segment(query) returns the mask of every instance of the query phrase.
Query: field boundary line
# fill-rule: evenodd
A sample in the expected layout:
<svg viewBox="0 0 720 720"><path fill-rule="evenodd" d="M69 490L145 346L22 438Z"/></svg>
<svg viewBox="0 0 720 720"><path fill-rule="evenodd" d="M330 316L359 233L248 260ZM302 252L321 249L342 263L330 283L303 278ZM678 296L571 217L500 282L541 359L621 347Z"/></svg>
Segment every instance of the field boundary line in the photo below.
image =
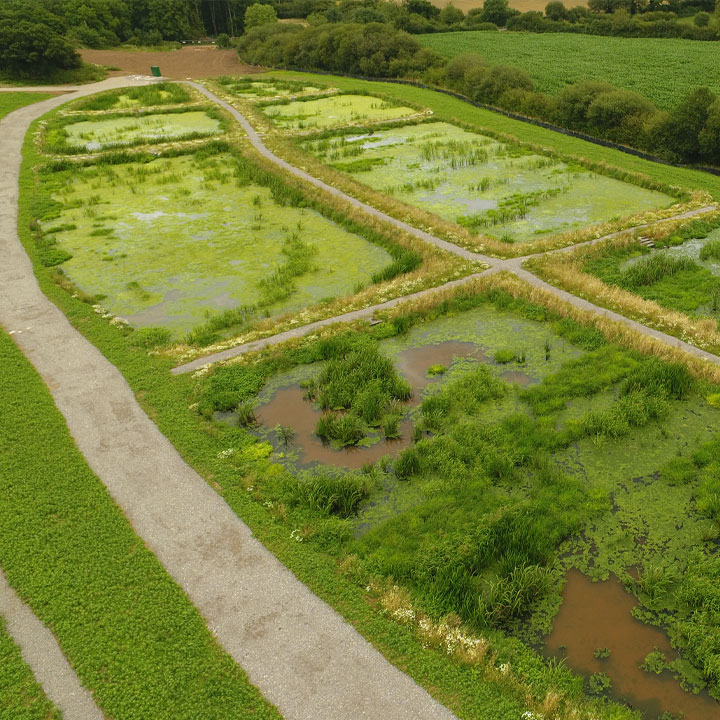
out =
<svg viewBox="0 0 720 720"><path fill-rule="evenodd" d="M52 702L62 711L64 720L103 720L105 716L96 704L89 690L83 686L61 649L54 635L22 600L9 583L4 573L0 569L0 614L5 620L7 632L19 647L23 659L27 664L48 698Z"/></svg>
<svg viewBox="0 0 720 720"><path fill-rule="evenodd" d="M30 105L7 115L0 125L0 157L7 158L0 172L0 252L4 260L0 265L0 322L44 380L80 451L139 536L197 608L219 643L246 672L250 680L287 720L355 720L362 717L390 720L454 720L455 716L412 679L397 668L336 611L307 588L258 539L215 490L188 464L142 409L124 377L40 290L32 264L18 236L18 205L21 152L30 123L64 102L102 90L134 84L132 78L118 78L82 88L76 93Z"/></svg>

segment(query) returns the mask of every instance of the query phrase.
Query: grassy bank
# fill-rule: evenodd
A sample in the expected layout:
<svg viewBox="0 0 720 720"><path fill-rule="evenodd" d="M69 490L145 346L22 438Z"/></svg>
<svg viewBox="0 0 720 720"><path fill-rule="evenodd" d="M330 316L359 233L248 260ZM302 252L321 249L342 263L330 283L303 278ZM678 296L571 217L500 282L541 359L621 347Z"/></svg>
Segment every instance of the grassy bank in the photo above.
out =
<svg viewBox="0 0 720 720"><path fill-rule="evenodd" d="M42 381L6 334L0 335L0 359L4 381L0 390L1 423L0 456L3 501L0 511L0 563L13 587L54 634L83 683L91 689L102 710L111 718L154 718L241 717L278 718L276 710L266 703L232 659L220 649L195 608L137 536L74 445L64 421Z"/></svg>
<svg viewBox="0 0 720 720"><path fill-rule="evenodd" d="M47 698L22 657L20 651L6 631L4 621L0 615L0 717L4 720L60 720L61 714Z"/></svg>
<svg viewBox="0 0 720 720"><path fill-rule="evenodd" d="M53 95L48 93L22 92L0 92L0 119L11 112L22 107L53 97Z"/></svg>
<svg viewBox="0 0 720 720"><path fill-rule="evenodd" d="M492 62L517 66L526 70L537 84L538 90L555 94L568 84L589 80L608 82L618 87L635 91L647 97L662 109L672 109L689 92L699 86L706 86L720 92L720 74L717 63L716 43L669 38L623 38L561 33L497 32L461 32L432 34L417 36L421 43L448 58L464 52L477 52Z"/></svg>

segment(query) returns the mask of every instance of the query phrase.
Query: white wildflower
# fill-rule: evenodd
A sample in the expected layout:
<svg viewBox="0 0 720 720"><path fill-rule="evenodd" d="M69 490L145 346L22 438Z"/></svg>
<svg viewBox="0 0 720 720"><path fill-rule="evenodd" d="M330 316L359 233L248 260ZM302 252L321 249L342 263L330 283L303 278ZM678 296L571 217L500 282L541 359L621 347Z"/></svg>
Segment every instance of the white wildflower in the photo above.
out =
<svg viewBox="0 0 720 720"><path fill-rule="evenodd" d="M231 448L226 449L218 453L217 458L220 459L225 459L232 456L236 452L235 448L231 447Z"/></svg>

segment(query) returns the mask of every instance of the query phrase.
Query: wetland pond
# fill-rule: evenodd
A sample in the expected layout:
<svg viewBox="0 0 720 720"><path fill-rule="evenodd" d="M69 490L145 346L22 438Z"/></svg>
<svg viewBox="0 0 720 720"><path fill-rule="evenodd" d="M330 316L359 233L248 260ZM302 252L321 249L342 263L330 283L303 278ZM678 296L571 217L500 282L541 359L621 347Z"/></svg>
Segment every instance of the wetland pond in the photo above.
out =
<svg viewBox="0 0 720 720"><path fill-rule="evenodd" d="M645 568L660 556L677 568L706 531L706 520L695 511L687 487L658 481L658 469L678 454L688 452L717 433L718 412L699 395L670 403L666 420L615 439L582 438L554 452L551 460L572 480L579 480L596 502L608 505L571 536L561 551L574 560L561 596L561 584L556 584L547 603L540 602L529 618L530 635L519 635L537 643L550 629L542 651L549 656L560 656L572 670L587 677L602 672L611 679L610 694L641 712L645 720L657 720L664 712L690 720L720 720L720 706L707 692L687 693L675 675L681 673L690 682L701 684L697 669L673 649L664 630L635 619L631 612L638 602L614 576L632 566ZM557 376L599 359L619 365L623 358L582 349L559 335L551 325L483 304L475 308L415 325L403 334L379 340L376 347L412 388L412 396L400 409L400 440L386 441L378 430L370 429L358 446L346 451L324 444L315 433L321 413L305 395L325 366L322 362L297 366L270 378L254 401L255 433L274 446L276 460L292 470L324 465L358 469L412 446L414 429L422 425L421 403L483 365L492 375L517 388L547 382L550 389L557 386ZM455 532L461 539L482 521L483 514L517 501L517 481L506 487L500 482L474 485L477 475L466 475L462 484L441 470L404 479L381 464L377 482L349 525L358 554L383 568L423 567L419 557L440 538ZM601 414L618 403L619 389L616 383L594 393L581 393L552 415L559 429L591 412ZM507 389L486 401L474 419L486 427L513 415L533 416L526 395ZM286 445L273 429L278 424L291 427L295 434ZM423 448L434 448L432 433L423 436ZM589 577L609 577L610 581L592 582ZM223 419L237 422L237 416L227 415ZM608 656L595 657L603 647ZM453 432L440 426L439 434Z"/></svg>
<svg viewBox="0 0 720 720"><path fill-rule="evenodd" d="M376 131L368 134L305 141L303 148L341 171L351 173L358 181L447 220L461 224L480 234L494 236L509 242L528 242L544 235L559 233L672 204L673 198L660 192L650 190L525 150L443 122L428 123Z"/></svg>
<svg viewBox="0 0 720 720"><path fill-rule="evenodd" d="M465 372L469 364L488 363L500 378L512 385L526 386L539 380L541 374L557 367L561 357L566 360L574 354L574 348L558 338L555 339L555 359L546 361L540 351L546 337L540 335L542 324L514 318L512 327L507 325L509 315L481 307L449 320L445 318L414 327L406 335L381 341L380 348L393 362L399 373L412 387L412 397L403 406L403 416L399 425L401 436L397 439L384 439L379 431L373 430L359 445L337 450L315 434L315 427L323 412L305 398L301 384L318 372L318 366L301 366L270 380L259 396L255 411L256 421L265 428L261 433L282 454L304 468L318 463L356 469L387 456L394 457L412 442L413 423L416 418L421 400L448 380ZM508 347L525 351L526 363L497 364L492 359L494 350ZM291 443L281 443L272 429L279 424L292 427L295 432ZM216 416L231 422L236 421L232 412ZM432 374L432 369L441 369L437 374Z"/></svg>
<svg viewBox="0 0 720 720"><path fill-rule="evenodd" d="M610 677L612 684L611 695L642 712L646 720L655 720L665 713L688 720L720 720L720 704L705 692L697 694L686 692L668 668L659 673L646 671L640 667L651 652L658 649L669 662L678 657L662 629L637 621L630 613L638 603L614 575L608 581L594 582L577 570L569 570L563 594L563 601L545 645L546 653L565 659L568 666L575 671L587 675L603 673ZM606 658L595 657L595 652L601 649L610 651Z"/></svg>

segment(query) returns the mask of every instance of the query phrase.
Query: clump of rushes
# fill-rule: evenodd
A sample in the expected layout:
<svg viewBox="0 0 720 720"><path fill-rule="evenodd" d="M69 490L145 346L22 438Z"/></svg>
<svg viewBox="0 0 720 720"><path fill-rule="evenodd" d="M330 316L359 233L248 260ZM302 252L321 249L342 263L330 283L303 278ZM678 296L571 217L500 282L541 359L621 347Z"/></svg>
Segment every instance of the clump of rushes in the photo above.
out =
<svg viewBox="0 0 720 720"><path fill-rule="evenodd" d="M493 358L496 363L501 364L506 364L512 362L515 358L515 352L511 350L507 349L503 349L495 351Z"/></svg>
<svg viewBox="0 0 720 720"><path fill-rule="evenodd" d="M447 366L440 364L436 364L429 367L427 371L427 375L431 377L444 374L447 370Z"/></svg>
<svg viewBox="0 0 720 720"><path fill-rule="evenodd" d="M292 427L279 424L275 426L275 430L278 440L282 442L286 447L292 441L295 435L295 431Z"/></svg>
<svg viewBox="0 0 720 720"><path fill-rule="evenodd" d="M255 423L255 418L253 404L251 401L247 400L239 403L235 411L237 415L240 425L247 426Z"/></svg>
<svg viewBox="0 0 720 720"><path fill-rule="evenodd" d="M720 240L714 240L706 243L702 248L700 254L700 259L703 260L712 259L716 259L720 260Z"/></svg>
<svg viewBox="0 0 720 720"><path fill-rule="evenodd" d="M409 400L412 394L411 386L398 375L391 360L382 355L374 344L367 343L353 347L342 353L333 348L327 348L331 355L317 379L309 383L305 393L316 400L325 413L317 422L316 433L325 440L345 446L357 444L365 435L368 428L386 426L391 433L388 437L396 435L388 416L394 402Z"/></svg>

